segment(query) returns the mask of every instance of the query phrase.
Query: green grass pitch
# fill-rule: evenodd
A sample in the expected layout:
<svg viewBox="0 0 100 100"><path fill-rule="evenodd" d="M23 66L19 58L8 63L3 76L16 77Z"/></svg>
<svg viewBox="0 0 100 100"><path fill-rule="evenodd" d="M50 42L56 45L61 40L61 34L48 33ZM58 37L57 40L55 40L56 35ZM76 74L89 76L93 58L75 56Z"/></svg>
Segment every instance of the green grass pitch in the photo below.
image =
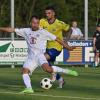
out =
<svg viewBox="0 0 100 100"><path fill-rule="evenodd" d="M31 77L32 82L32 86L35 91L35 93L33 94L20 94L19 92L23 90L24 89L24 85L22 79L21 72L21 68L18 67L13 69L5 67L6 68L2 67L1 69L0 67L0 100L100 100L100 67L99 67L95 69L88 67L90 68L77 67L71 68L69 69L73 69L77 71L78 71L79 75L78 77L75 77L67 75L63 75L63 76L65 80L66 84L65 84L63 89L58 89L57 86L57 84L58 86L57 81L50 90L45 90L41 89L40 84L41 79L46 77L50 77L50 75L44 72L40 69L38 69L35 71L33 73Z"/></svg>

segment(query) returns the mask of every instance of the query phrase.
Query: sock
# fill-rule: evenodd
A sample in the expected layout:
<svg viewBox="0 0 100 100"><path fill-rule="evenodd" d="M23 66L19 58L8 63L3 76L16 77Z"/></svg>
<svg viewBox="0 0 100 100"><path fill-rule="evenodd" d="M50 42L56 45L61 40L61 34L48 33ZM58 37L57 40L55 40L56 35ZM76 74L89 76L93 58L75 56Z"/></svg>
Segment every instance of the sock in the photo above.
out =
<svg viewBox="0 0 100 100"><path fill-rule="evenodd" d="M57 66L52 66L54 72L57 73L58 72L59 73L63 73L67 74L71 71L68 69L64 69Z"/></svg>
<svg viewBox="0 0 100 100"><path fill-rule="evenodd" d="M61 76L59 80L57 81L62 82L63 82L63 78Z"/></svg>
<svg viewBox="0 0 100 100"><path fill-rule="evenodd" d="M63 78L61 76L59 80L58 79L59 84L59 88L62 88L62 86L64 82Z"/></svg>
<svg viewBox="0 0 100 100"><path fill-rule="evenodd" d="M95 66L98 66L98 62L96 60L95 62Z"/></svg>
<svg viewBox="0 0 100 100"><path fill-rule="evenodd" d="M31 82L30 78L28 74L23 74L23 78L25 86L28 88L32 88L31 83Z"/></svg>

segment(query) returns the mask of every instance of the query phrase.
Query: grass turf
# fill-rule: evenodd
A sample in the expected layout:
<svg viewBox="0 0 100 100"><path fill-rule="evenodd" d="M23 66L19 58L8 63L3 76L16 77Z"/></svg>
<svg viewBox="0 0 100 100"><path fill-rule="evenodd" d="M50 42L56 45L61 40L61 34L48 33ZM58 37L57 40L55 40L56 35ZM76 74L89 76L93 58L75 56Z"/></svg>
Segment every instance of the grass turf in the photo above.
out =
<svg viewBox="0 0 100 100"><path fill-rule="evenodd" d="M40 84L39 84L41 79L46 77L50 77L50 75L46 73L39 69L38 69L32 73L34 74L31 77L32 82L32 86L35 91L35 93L33 94L20 94L19 92L23 90L24 89L24 85L22 79L21 73L21 69L17 67L18 68L13 69L9 68L0 68L0 100L34 100L56 100L54 99L61 100L100 100L100 67L96 68L97 69L89 68L77 67L71 68L69 69L73 69L77 71L78 71L79 75L78 77L69 76L67 75L63 75L63 76L65 80L66 84L65 84L63 89L58 89L57 86L57 81L50 90L45 90L41 89Z"/></svg>

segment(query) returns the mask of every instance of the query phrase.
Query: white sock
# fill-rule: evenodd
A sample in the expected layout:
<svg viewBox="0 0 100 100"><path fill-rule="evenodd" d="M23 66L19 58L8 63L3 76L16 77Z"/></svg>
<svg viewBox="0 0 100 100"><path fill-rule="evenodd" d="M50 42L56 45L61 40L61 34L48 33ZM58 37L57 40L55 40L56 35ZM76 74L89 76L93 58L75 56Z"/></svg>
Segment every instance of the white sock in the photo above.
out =
<svg viewBox="0 0 100 100"><path fill-rule="evenodd" d="M64 69L57 66L52 66L53 70L53 72L58 73L56 72L61 73L63 73L68 74L70 70L68 69Z"/></svg>
<svg viewBox="0 0 100 100"><path fill-rule="evenodd" d="M95 66L98 66L98 62L96 60L95 62Z"/></svg>
<svg viewBox="0 0 100 100"><path fill-rule="evenodd" d="M63 78L62 77L58 80L59 84L59 88L62 88L63 82Z"/></svg>
<svg viewBox="0 0 100 100"><path fill-rule="evenodd" d="M23 74L23 78L25 86L28 88L32 88L31 83L31 82L30 78L28 74Z"/></svg>
<svg viewBox="0 0 100 100"><path fill-rule="evenodd" d="M63 78L61 76L60 79L57 81L62 82L63 80Z"/></svg>

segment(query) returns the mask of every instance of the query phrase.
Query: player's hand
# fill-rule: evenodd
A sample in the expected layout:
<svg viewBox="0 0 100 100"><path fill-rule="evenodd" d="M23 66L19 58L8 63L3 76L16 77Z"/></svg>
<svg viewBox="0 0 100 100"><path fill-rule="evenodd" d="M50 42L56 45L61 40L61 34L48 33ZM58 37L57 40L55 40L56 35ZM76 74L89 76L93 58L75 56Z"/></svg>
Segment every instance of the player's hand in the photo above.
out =
<svg viewBox="0 0 100 100"><path fill-rule="evenodd" d="M67 50L72 51L77 47L73 46L69 46L67 49Z"/></svg>

